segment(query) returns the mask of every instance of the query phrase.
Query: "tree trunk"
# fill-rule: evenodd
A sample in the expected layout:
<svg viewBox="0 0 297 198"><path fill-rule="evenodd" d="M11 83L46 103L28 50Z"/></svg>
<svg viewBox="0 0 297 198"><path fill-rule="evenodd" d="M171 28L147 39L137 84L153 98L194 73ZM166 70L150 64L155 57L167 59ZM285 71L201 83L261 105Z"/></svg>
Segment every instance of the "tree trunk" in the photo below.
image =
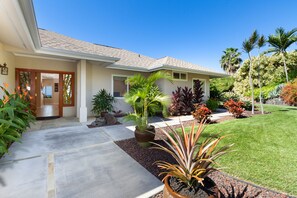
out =
<svg viewBox="0 0 297 198"><path fill-rule="evenodd" d="M251 89L252 99L252 114L254 114L254 88L252 78L252 60L249 52L248 54L250 62L249 73L249 81Z"/></svg>
<svg viewBox="0 0 297 198"><path fill-rule="evenodd" d="M282 52L282 56L284 64L284 69L286 77L286 81L289 82L287 68L285 58L285 56Z"/></svg>
<svg viewBox="0 0 297 198"><path fill-rule="evenodd" d="M262 87L260 73L260 53L259 51L259 55L258 59L259 57L258 64L258 80L260 91L259 97L260 103L261 113L264 114L263 104L262 99Z"/></svg>

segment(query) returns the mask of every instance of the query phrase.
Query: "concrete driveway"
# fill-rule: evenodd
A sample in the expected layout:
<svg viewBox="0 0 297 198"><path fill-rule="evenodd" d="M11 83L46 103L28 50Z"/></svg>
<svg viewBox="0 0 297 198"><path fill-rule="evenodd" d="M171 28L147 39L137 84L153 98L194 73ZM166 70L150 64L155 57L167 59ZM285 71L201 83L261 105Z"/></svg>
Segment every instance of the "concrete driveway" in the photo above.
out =
<svg viewBox="0 0 297 198"><path fill-rule="evenodd" d="M133 137L133 132L122 125L90 129L85 126L80 126L57 128L24 133L22 139L22 143L15 143L11 146L9 155L5 155L0 161L0 198L75 198L110 197L114 198L121 197L127 198L132 197L136 197L163 184L134 160L117 146L113 141L118 140L125 139Z"/></svg>

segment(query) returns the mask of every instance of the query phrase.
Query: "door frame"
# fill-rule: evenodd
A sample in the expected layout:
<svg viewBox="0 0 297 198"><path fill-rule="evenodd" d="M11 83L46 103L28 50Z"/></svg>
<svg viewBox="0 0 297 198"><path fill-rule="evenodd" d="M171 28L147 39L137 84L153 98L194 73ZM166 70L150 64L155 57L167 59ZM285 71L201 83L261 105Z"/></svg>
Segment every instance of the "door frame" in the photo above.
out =
<svg viewBox="0 0 297 198"><path fill-rule="evenodd" d="M28 72L32 72L31 81L32 85L31 86L31 90L33 90L33 103L36 107L37 100L36 99L37 95L38 97L37 90L35 89L36 85L35 81L37 80L37 74L40 73L50 73L59 74L59 87L58 85L59 93L59 117L63 117L63 107L75 106L75 72L62 71L48 70L33 69L21 68L15 68L15 82L16 90L18 85L19 87L19 72L24 71ZM72 86L72 101L70 105L68 104L63 104L63 74L71 74L72 76L71 82Z"/></svg>

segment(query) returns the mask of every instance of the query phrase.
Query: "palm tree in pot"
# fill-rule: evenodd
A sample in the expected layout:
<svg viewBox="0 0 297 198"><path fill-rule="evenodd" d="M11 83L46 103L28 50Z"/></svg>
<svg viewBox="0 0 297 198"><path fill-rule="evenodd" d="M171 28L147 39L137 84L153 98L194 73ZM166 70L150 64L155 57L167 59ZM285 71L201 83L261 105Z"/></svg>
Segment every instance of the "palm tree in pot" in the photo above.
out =
<svg viewBox="0 0 297 198"><path fill-rule="evenodd" d="M135 133L135 137L139 145L143 147L147 147L151 145L150 142L154 140L155 134L155 127L148 124L149 112L153 113L155 112L162 111L163 116L166 116L167 112L167 108L169 101L169 97L165 95L160 91L158 86L156 85L156 81L163 79L171 80L172 77L166 72L160 71L152 74L147 78L139 74L133 76L128 78L127 82L130 86L129 92L125 94L125 101L133 107L134 112L126 116L125 120L134 122L136 126Z"/></svg>

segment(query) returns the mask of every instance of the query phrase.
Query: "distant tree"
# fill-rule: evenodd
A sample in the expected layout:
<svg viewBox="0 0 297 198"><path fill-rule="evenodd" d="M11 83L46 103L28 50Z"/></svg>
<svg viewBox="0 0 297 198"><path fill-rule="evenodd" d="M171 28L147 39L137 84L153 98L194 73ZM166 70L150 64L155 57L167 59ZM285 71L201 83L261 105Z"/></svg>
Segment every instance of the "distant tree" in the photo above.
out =
<svg viewBox="0 0 297 198"><path fill-rule="evenodd" d="M260 71L260 58L261 54L260 53L260 49L265 45L266 41L265 37L263 34L258 40L257 44L258 50L258 63L257 61L258 65L256 66L258 66L257 70L258 76L258 83L260 90L259 98L260 102L261 113L264 114L263 104L262 99L262 85Z"/></svg>
<svg viewBox="0 0 297 198"><path fill-rule="evenodd" d="M297 35L296 37L297 28L291 29L293 30L286 32L283 28L279 27L281 28L277 28L275 32L275 35L270 35L268 38L268 42L272 48L268 49L267 53L271 53L271 52L277 55L277 54L281 54L283 60L285 75L286 75L286 79L287 83L289 81L287 69L286 60L287 48L297 41Z"/></svg>
<svg viewBox="0 0 297 198"><path fill-rule="evenodd" d="M224 54L222 56L220 62L222 69L228 73L229 74L233 74L237 71L240 66L241 62L242 64L242 59L240 57L241 53L240 52L239 53L237 48L228 48L224 51L223 52Z"/></svg>
<svg viewBox="0 0 297 198"><path fill-rule="evenodd" d="M254 49L259 38L259 36L256 30L252 33L252 34L249 39L244 41L242 45L243 50L248 54L249 60L249 82L251 90L252 96L252 114L254 114L254 88L252 76L252 62L251 51Z"/></svg>

